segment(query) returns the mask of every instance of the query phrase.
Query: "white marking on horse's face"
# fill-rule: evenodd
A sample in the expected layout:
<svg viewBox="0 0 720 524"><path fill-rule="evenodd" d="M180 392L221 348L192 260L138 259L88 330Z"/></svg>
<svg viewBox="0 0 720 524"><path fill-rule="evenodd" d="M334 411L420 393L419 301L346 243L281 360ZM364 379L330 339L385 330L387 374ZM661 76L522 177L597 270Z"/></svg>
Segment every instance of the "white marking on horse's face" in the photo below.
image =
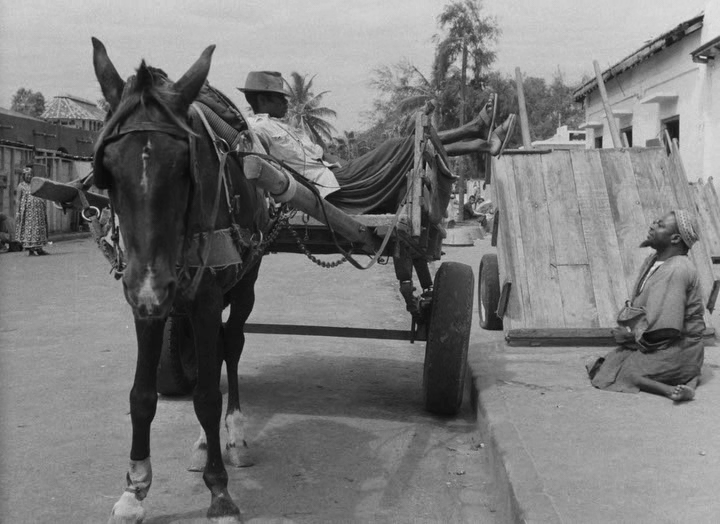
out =
<svg viewBox="0 0 720 524"><path fill-rule="evenodd" d="M145 192L147 192L148 184L147 172L148 168L148 162L150 158L150 153L153 147L149 137L147 143L143 148L143 151L141 155L143 166L143 171L141 181L141 186Z"/></svg>
<svg viewBox="0 0 720 524"><path fill-rule="evenodd" d="M159 306L160 303L154 289L155 278L156 278L155 272L151 265L148 264L143 282L138 291L138 302L150 306Z"/></svg>

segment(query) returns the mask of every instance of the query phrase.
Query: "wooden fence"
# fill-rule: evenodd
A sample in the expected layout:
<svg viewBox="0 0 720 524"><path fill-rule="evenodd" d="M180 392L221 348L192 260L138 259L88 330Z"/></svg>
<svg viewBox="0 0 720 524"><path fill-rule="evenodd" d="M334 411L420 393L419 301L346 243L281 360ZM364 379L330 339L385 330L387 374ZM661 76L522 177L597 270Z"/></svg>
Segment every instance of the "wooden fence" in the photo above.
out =
<svg viewBox="0 0 720 524"><path fill-rule="evenodd" d="M29 162L34 162L34 176L41 176L59 182L67 182L86 175L91 171L91 162L69 159L58 155L54 152L6 145L0 145L0 212L14 218L16 210L16 189L21 180L21 170ZM57 208L48 200L47 205L49 234L64 233L78 230L79 224L79 219L77 211L69 211L65 213Z"/></svg>
<svg viewBox="0 0 720 524"><path fill-rule="evenodd" d="M492 188L499 211L499 225L497 242L501 285L511 282L503 323L505 330L527 328L609 328L615 326L617 312L629 297L642 262L652 252L638 247L646 237L649 225L653 220L678 207L697 211L693 191L679 165L679 156L667 156L662 148L630 148L540 152L509 152L493 162ZM689 253L698 270L706 301L710 293L714 280L709 248L714 241L708 233L711 226L701 214L701 239Z"/></svg>

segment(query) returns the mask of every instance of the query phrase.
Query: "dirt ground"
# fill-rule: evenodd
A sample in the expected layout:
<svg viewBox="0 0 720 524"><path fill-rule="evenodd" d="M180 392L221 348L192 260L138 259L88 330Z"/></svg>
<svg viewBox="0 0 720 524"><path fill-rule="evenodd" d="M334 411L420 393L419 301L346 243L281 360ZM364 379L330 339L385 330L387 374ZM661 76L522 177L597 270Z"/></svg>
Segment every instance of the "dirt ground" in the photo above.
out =
<svg viewBox="0 0 720 524"><path fill-rule="evenodd" d="M249 443L257 463L251 468L230 470L230 491L247 522L428 522L496 522L491 473L467 397L460 416L447 420L429 415L422 405L423 343L249 334L240 367L240 385ZM131 312L103 257L90 239L55 242L46 257L27 257L25 253L0 253L0 446L0 521L10 523L103 523L123 489L130 444L129 395L136 353ZM265 257L257 289L258 300L250 322L309 323L340 326L405 329L411 324L390 265L359 271L346 264L336 269L322 269L301 255L275 254ZM199 474L186 471L190 449L199 432L190 400L161 398L152 433L154 483L145 504L148 524L202 521L210 498ZM478 247L446 248L445 259L469 262L475 271L484 248ZM473 339L480 335L474 314Z"/></svg>

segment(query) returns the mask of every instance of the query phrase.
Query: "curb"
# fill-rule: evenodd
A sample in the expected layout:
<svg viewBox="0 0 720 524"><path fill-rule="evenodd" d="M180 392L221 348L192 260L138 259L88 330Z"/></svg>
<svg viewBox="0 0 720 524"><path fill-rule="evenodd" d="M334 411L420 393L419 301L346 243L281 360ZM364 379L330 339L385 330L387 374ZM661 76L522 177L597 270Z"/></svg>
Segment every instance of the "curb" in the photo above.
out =
<svg viewBox="0 0 720 524"><path fill-rule="evenodd" d="M516 427L509 417L507 407L501 391L497 386L488 353L493 344L480 344L479 359L475 362L468 362L472 373L471 390L471 399L479 430L488 450L488 457L497 490L497 511L501 521L522 524L561 524L562 520L556 510L549 496L545 493L543 484L531 456L528 452Z"/></svg>

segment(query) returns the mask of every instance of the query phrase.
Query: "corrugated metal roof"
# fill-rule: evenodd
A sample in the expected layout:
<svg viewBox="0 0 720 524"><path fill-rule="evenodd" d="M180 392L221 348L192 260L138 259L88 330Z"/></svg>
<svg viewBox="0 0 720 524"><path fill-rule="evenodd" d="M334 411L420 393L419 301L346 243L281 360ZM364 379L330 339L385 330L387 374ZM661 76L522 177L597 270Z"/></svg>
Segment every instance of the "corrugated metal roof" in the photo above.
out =
<svg viewBox="0 0 720 524"><path fill-rule="evenodd" d="M102 122L105 118L105 113L93 103L78 97L67 95L61 95L54 98L41 116L43 119L52 121L57 120L93 120Z"/></svg>
<svg viewBox="0 0 720 524"><path fill-rule="evenodd" d="M606 82L624 72L636 66L653 55L675 43L697 30L701 29L704 16L705 14L701 13L648 42L642 47L633 53L601 73L605 83ZM573 96L576 102L583 100L587 95L598 87L597 78L593 78L574 91Z"/></svg>

